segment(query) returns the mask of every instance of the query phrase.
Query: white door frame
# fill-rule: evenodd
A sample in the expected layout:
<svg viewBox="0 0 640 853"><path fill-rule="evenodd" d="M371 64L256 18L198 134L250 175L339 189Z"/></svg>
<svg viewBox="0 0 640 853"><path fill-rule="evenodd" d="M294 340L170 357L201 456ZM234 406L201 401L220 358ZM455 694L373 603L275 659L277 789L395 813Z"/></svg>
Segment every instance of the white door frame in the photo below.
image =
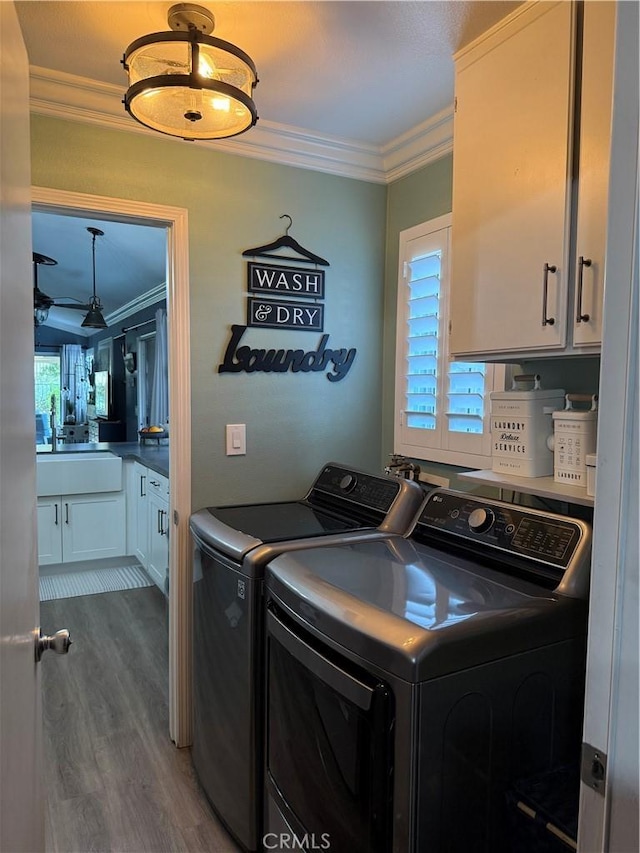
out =
<svg viewBox="0 0 640 853"><path fill-rule="evenodd" d="M170 737L178 747L191 745L191 625L192 573L189 522L191 511L191 418L188 218L187 209L116 198L105 197L34 186L32 190L33 209L58 213L71 211L82 217L98 216L103 219L146 225L167 226L167 305L169 353L170 459L170 515L173 520L170 537L169 596L169 689Z"/></svg>
<svg viewBox="0 0 640 853"><path fill-rule="evenodd" d="M578 851L593 852L637 849L638 747L638 481L637 467L638 439L638 218L638 3L617 2L616 49L604 305L604 329L600 376L597 476L591 582L585 710L583 740L606 758L606 778L599 790L583 781L581 785L578 837Z"/></svg>

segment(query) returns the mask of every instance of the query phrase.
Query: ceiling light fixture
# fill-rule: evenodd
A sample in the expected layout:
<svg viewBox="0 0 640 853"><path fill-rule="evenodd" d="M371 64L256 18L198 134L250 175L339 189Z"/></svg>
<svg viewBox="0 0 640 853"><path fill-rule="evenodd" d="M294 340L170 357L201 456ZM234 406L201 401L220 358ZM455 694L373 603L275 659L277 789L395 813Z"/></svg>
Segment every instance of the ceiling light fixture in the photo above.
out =
<svg viewBox="0 0 640 853"><path fill-rule="evenodd" d="M189 3L180 3L169 8L168 22L172 32L160 32L141 37L130 44L125 51L122 63L129 76L129 86L123 101L126 111L140 123L154 130L191 141L226 138L242 133L254 125L258 118L252 94L258 80L255 65L249 56L233 44L211 36L215 24L213 15L205 8Z"/></svg>
<svg viewBox="0 0 640 853"><path fill-rule="evenodd" d="M89 301L89 310L81 325L86 328L107 329L107 324L102 314L102 304L96 293L95 251L95 246L96 236L103 236L104 232L97 228L88 226L87 231L92 234L93 288L93 294Z"/></svg>
<svg viewBox="0 0 640 853"><path fill-rule="evenodd" d="M57 261L39 253L33 252L33 268L34 290L34 324L37 327L45 323L48 319L50 307L54 304L54 300L39 289L38 282L38 265L57 265Z"/></svg>

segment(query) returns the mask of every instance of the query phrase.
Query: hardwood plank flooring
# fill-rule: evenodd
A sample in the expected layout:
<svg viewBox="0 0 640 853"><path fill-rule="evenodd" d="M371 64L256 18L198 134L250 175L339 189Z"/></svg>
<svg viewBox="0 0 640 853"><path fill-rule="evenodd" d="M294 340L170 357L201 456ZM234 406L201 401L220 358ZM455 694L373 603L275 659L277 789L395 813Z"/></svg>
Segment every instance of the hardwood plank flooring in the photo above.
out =
<svg viewBox="0 0 640 853"><path fill-rule="evenodd" d="M229 853L241 851L222 827L197 783L188 749L176 749L168 735L168 640L166 601L157 587L151 587L40 603L43 634L68 627L73 643L67 656L45 654L42 661L45 773L47 797L46 850L55 853Z"/></svg>

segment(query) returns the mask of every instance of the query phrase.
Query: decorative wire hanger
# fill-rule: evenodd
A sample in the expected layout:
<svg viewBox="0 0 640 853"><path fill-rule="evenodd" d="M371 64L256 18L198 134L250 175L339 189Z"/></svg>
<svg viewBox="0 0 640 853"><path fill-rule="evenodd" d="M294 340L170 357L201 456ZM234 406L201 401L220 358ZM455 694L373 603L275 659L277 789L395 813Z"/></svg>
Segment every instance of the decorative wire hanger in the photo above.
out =
<svg viewBox="0 0 640 853"><path fill-rule="evenodd" d="M267 257L275 260L280 259L308 263L325 266L330 266L329 262L301 246L297 241L288 234L289 230L292 225L292 218L289 214L284 214L279 217L280 219L287 218L289 221L285 234L273 242L268 244L243 251L242 256L259 257ZM299 253L303 257L297 258L273 255L269 253L281 248L289 248Z"/></svg>

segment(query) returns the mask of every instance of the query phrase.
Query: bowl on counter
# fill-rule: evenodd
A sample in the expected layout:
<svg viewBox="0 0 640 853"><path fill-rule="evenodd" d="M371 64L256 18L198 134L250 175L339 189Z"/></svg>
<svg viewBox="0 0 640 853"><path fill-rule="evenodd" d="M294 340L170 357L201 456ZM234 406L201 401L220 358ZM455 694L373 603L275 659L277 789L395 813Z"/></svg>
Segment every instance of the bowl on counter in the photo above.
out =
<svg viewBox="0 0 640 853"><path fill-rule="evenodd" d="M167 439L169 435L168 431L164 430L151 432L139 430L138 432L139 438L140 443L146 443L150 441L156 441L159 445L160 439Z"/></svg>

